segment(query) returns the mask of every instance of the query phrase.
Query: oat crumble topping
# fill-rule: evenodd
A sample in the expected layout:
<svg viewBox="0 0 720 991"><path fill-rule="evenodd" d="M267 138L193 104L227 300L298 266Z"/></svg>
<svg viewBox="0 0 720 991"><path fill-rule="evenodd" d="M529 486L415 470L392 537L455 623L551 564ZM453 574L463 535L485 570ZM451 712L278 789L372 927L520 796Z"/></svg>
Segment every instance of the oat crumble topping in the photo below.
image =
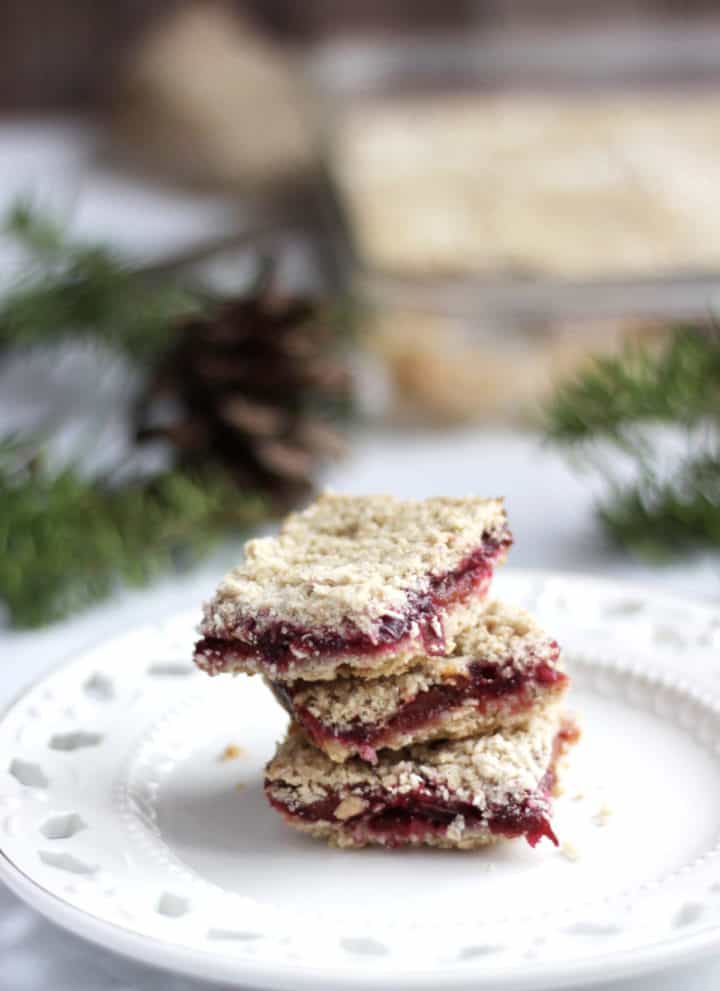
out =
<svg viewBox="0 0 720 991"><path fill-rule="evenodd" d="M463 607L453 610L453 651L448 657L419 657L415 668L398 675L365 680L348 677L312 683L302 681L293 687L292 698L295 705L304 707L325 724L339 728L348 727L355 719L365 723L380 723L407 701L437 685L468 674L469 665L479 660L488 665L502 665L501 672L505 677L524 673L531 667L543 662L554 667L557 661L557 646L525 610L495 601L474 600Z"/></svg>
<svg viewBox="0 0 720 991"><path fill-rule="evenodd" d="M389 496L350 496L325 494L306 510L289 516L276 537L254 539L246 545L244 562L224 577L213 600L206 607L202 633L226 635L249 614L260 626L280 620L309 627L338 628L351 621L359 630L370 633L381 616L396 614L406 606L409 592L426 590L429 576L440 576L454 569L486 539L509 540L502 499L436 497L424 500L402 500Z"/></svg>
<svg viewBox="0 0 720 991"><path fill-rule="evenodd" d="M390 796L414 791L421 787L428 787L442 799L468 802L480 809L512 799L520 799L535 790L548 769L561 720L560 709L556 704L536 715L527 726L510 732L451 742L442 741L414 746L398 752L382 751L375 766L353 759L338 765L309 743L298 728L293 726L267 768L266 777L273 794L292 808L303 806L337 793L343 800L355 792L376 793Z"/></svg>

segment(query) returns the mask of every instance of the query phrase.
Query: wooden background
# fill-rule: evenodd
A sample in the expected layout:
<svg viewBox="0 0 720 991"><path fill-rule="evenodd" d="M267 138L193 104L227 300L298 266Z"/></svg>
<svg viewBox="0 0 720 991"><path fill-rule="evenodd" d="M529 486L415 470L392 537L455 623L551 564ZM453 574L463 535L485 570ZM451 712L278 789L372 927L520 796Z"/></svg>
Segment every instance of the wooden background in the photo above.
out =
<svg viewBox="0 0 720 991"><path fill-rule="evenodd" d="M221 0L21 0L0 0L0 107L3 111L71 107L91 107L104 101L112 81L143 31L187 2L213 3ZM604 0L600 6L595 0L393 0L266 0L226 0L233 7L248 13L275 37L294 42L311 41L341 32L382 33L460 28L512 30L525 25L565 26L586 20L604 22L611 18L623 18L630 22L676 19L683 22L717 12L717 2L706 0Z"/></svg>

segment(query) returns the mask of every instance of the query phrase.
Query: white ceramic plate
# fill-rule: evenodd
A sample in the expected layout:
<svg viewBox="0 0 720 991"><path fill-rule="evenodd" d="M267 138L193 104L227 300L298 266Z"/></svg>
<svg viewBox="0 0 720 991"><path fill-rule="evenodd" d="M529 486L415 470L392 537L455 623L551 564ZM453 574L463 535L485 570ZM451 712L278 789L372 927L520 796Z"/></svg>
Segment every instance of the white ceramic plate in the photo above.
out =
<svg viewBox="0 0 720 991"><path fill-rule="evenodd" d="M187 973L259 988L367 989L394 988L552 989L643 972L720 949L720 618L720 611L585 577L505 571L497 578L497 594L528 606L564 644L575 683L572 705L584 718L584 738L573 754L555 819L561 850L544 842L534 851L518 840L480 852L332 850L293 833L264 802L261 772L286 721L259 679L207 679L188 663L195 615L182 616L115 638L76 658L35 686L10 708L0 725L0 879L55 922L121 953ZM235 760L219 759L229 743L242 749Z"/></svg>

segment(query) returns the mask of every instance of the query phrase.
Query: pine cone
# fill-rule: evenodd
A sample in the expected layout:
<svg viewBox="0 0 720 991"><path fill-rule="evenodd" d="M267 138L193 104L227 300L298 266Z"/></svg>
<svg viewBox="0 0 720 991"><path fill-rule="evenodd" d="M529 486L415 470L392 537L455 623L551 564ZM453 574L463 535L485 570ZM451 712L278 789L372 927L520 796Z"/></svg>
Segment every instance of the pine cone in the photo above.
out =
<svg viewBox="0 0 720 991"><path fill-rule="evenodd" d="M313 477L322 460L342 454L343 442L331 424L351 403L350 375L337 355L337 333L322 305L308 297L284 297L264 288L255 295L226 302L215 314L190 318L180 326L177 339L169 349L138 408L136 435L139 441L162 438L174 445L179 462L197 466L218 462L233 475L241 487L261 489L282 507L304 496L312 487ZM170 419L159 422L160 400L173 401Z"/></svg>

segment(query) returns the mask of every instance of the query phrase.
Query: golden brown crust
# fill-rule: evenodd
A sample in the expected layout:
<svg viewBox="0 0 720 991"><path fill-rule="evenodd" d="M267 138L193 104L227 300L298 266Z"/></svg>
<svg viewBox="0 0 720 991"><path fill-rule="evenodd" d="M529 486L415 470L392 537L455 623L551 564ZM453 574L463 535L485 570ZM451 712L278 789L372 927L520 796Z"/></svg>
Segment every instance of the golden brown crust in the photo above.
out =
<svg viewBox="0 0 720 991"><path fill-rule="evenodd" d="M356 834L338 825L325 822L319 823L304 823L298 820L292 820L291 824L295 829L316 839L327 841L330 846L345 849L359 849L369 845L386 846L388 842L382 835ZM495 843L502 838L485 827L477 827L470 829L466 827L460 835L445 836L429 831L423 834L407 837L406 846L427 846L444 849L475 850Z"/></svg>
<svg viewBox="0 0 720 991"><path fill-rule="evenodd" d="M521 727L539 710L563 696L567 687L566 678L517 681L542 665L548 672L561 671L558 644L547 635L525 610L501 602L473 599L450 613L448 625L452 631L452 653L443 657L422 656L416 659L416 666L395 675L379 676L372 680L349 676L314 682L302 680L289 685L277 683L273 686L281 703L306 728L314 743L336 762L358 754L373 760L373 750L384 748L396 750L417 743L437 739L457 739ZM506 696L486 697L480 706L475 698L451 700L443 711L435 701L427 720L410 729L393 728L392 720L407 706L423 698L422 694L472 678L472 665L495 668L498 676L516 682ZM371 735L358 736L357 730L365 726L371 728Z"/></svg>
<svg viewBox="0 0 720 991"><path fill-rule="evenodd" d="M497 826L497 814L517 815L521 809L529 810L539 831L528 838L533 846L542 834L556 841L548 822L550 804L548 772L555 773L560 756L579 734L573 721L563 718L557 705L541 712L524 729L467 740L413 746L400 753L383 752L376 767L357 760L335 765L304 739L297 726L293 724L266 771L266 795L292 827L340 847L361 847L367 845L427 845L445 848L472 849L494 841L505 829ZM392 816L408 809L408 827L396 832ZM435 817L445 809L448 817L442 826ZM434 813L428 821L423 819L425 807Z"/></svg>
<svg viewBox="0 0 720 991"><path fill-rule="evenodd" d="M407 794L421 787L430 788L439 795L470 803L480 808L514 797L518 798L536 789L551 762L553 747L561 722L560 706L548 705L524 727L507 732L450 742L442 741L414 746L402 751L382 751L375 766L354 758L338 765L309 743L298 726L292 726L266 770L266 778L272 795L292 809L325 799L329 794L337 795L340 801L352 795L366 795L368 791L386 796Z"/></svg>
<svg viewBox="0 0 720 991"><path fill-rule="evenodd" d="M486 709L480 711L473 700L439 714L434 720L411 731L397 731L383 735L381 742L373 745L374 750L386 749L396 751L416 744L439 740L459 740L501 732L509 732L526 727L529 722L546 708L557 704L566 695L566 683L559 683L548 686L528 685L522 709L517 709L515 699L508 700L501 698L491 700ZM314 744L336 762L342 763L351 758L367 752L368 747L327 737L322 741L315 739Z"/></svg>
<svg viewBox="0 0 720 991"><path fill-rule="evenodd" d="M579 280L616 273L653 274L680 269L712 269L720 263L720 245L714 237L698 236L699 227L717 228L717 207L711 190L718 154L716 129L706 126L719 110L716 92L708 90L706 100L697 93L609 92L582 96L577 92L444 94L435 100L400 97L362 102L344 115L333 140L333 168L364 261L371 269L421 276L434 274L532 272ZM675 179L674 149L681 149L687 200L679 210Z"/></svg>
<svg viewBox="0 0 720 991"><path fill-rule="evenodd" d="M359 720L365 723L380 723L405 703L421 693L458 677L467 677L469 666L477 662L490 666L498 665L500 673L507 677L524 673L532 666L543 663L556 668L557 645L523 609L496 601L474 600L453 610L448 625L452 631L451 648L445 656L419 656L415 667L398 674L362 681L348 676L314 683L304 678L291 693L295 704L306 708L325 724L340 730Z"/></svg>
<svg viewBox="0 0 720 991"><path fill-rule="evenodd" d="M265 661L251 657L238 656L234 661L230 653L222 672L234 674L271 674L279 679L292 681L301 678L316 682L352 677L371 681L379 677L397 675L422 664L426 656L426 649L419 629L386 651L370 654L372 655L343 653L342 658L321 656L316 659L306 656L282 669L275 669ZM455 609L449 609L443 617L446 649L453 650L452 617ZM196 655L196 662L201 669L207 667L202 657Z"/></svg>

